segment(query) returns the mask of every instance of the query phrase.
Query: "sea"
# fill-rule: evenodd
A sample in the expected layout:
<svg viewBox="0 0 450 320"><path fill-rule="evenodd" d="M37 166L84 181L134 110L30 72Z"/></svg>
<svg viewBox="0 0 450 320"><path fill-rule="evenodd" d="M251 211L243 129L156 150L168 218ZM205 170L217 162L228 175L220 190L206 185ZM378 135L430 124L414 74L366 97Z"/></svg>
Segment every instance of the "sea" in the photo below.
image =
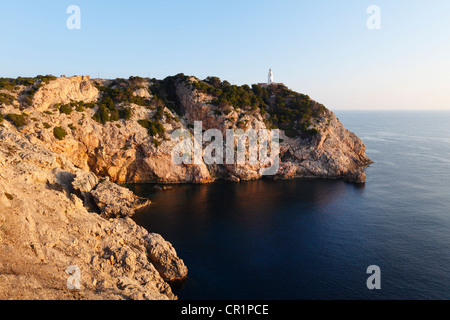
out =
<svg viewBox="0 0 450 320"><path fill-rule="evenodd" d="M189 269L187 281L172 288L180 300L372 300L403 300L450 299L450 112L438 111L337 111L336 114L345 127L359 136L367 146L367 155L375 162L366 169L367 179L365 184L353 184L338 180L316 179L301 179L286 181L265 179L258 181L235 183L222 181L205 185L177 185L168 190L159 190L150 184L128 186L137 194L151 199L152 205L136 214L133 219L151 232L159 233L172 244Z"/></svg>

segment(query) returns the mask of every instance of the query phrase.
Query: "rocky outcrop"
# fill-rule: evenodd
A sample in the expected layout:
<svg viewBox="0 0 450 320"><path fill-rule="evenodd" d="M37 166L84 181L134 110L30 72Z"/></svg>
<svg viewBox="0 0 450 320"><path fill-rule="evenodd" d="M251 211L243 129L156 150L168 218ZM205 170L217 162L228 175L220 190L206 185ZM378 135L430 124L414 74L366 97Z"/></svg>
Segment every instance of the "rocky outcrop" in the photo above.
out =
<svg viewBox="0 0 450 320"><path fill-rule="evenodd" d="M49 149L68 158L78 167L102 177L109 177L111 181L118 183L142 183L151 182L167 184L174 183L208 183L222 178L234 181L261 179L261 166L244 164L207 165L203 162L194 164L175 164L171 157L176 141L172 141L171 135L174 130L181 129L188 130L193 133L191 126L195 121L202 121L203 130L218 129L224 134L226 129L267 129L266 118L259 110L240 110L230 105L216 105L211 103L215 96L194 89L193 83L200 81L193 77L175 81L173 85L178 107L178 113L169 109L167 104L161 107L160 101L154 99L150 107L126 102L118 104L132 109L132 114L129 118L101 124L92 119L98 108L87 108L79 112L75 110L69 114L62 113L53 105L73 101L95 102L101 96L93 81L84 76L71 78L58 78L41 87L34 96L34 107L26 109L30 120L20 129L34 141L39 141ZM280 136L280 167L278 172L273 178L289 179L303 177L340 178L353 182L365 182L364 168L372 162L365 154L365 146L358 137L344 128L333 112L325 109L311 126L318 133L310 137L301 136L289 137L281 129ZM164 128L164 133L156 136L150 136L147 129L138 122L146 119L158 121ZM153 99L148 86L152 84L147 80L143 80L141 86L132 93L136 96ZM54 135L52 129L57 126L66 130L67 136L61 141ZM124 79L114 90L125 90L127 84ZM3 106L3 113L14 112L15 106ZM105 85L112 83L105 80Z"/></svg>
<svg viewBox="0 0 450 320"><path fill-rule="evenodd" d="M143 204L137 197L109 181L100 182L95 175L77 168L64 156L48 150L38 143L34 144L11 126L0 128L0 255L0 299L176 299L168 283L186 277L187 269L171 245L160 236L151 233L135 224L128 216L136 206ZM104 219L96 211L89 211L83 203L81 192L91 196L106 216L119 216L123 218ZM68 289L67 281L70 276L66 271L71 266L76 266L80 272L81 286L79 290Z"/></svg>
<svg viewBox="0 0 450 320"><path fill-rule="evenodd" d="M162 136L150 137L146 129L139 124L139 119L156 119L158 112L156 107L151 107L129 104L133 111L130 119L100 124L92 119L98 107L80 112L73 112L69 115L60 113L52 104L62 103L76 99L82 101L95 101L98 91L92 82L86 78L59 78L40 88L35 95L35 106L28 114L38 122L28 122L22 129L34 138L41 141L50 149L71 159L76 166L119 183L205 183L220 179L226 179L234 181L260 179L261 175L260 166L240 165L208 165L204 163L176 165L171 157L175 142L171 140L171 133L177 129L193 130L188 127L195 121L202 121L203 130L218 129L224 134L226 129L266 129L265 117L257 110L247 111L239 110L230 106L217 106L211 103L214 97L194 89L192 83L198 81L195 77L174 83L176 96L180 109L178 114L166 107L159 111L160 121L164 127L165 132ZM288 179L303 177L339 178L354 182L365 182L364 168L372 162L365 154L365 146L358 137L344 128L333 112L325 109L313 125L317 133L312 137L306 138L302 136L288 137L283 130L280 134L280 169L274 178ZM44 127L44 122L67 129L68 134L63 141L59 141L53 134L51 130ZM135 91L134 95L148 98L152 97L148 89L144 86ZM13 107L4 107L7 113ZM45 113L41 112L42 108L46 109Z"/></svg>
<svg viewBox="0 0 450 320"><path fill-rule="evenodd" d="M353 133L345 129L334 113L326 109L321 114L320 119L312 126L318 132L314 136L305 138L301 136L293 138L288 136L281 129L280 136L280 167L278 173L272 178L290 179L304 177L335 178L342 178L347 181L352 182L363 183L366 178L364 168L372 162L365 154L366 150L364 143ZM211 103L213 96L196 92L189 83L182 82L177 85L177 93L180 99L182 109L188 122L201 121L205 130L212 128L220 129L225 136L225 129L238 129L239 123L245 123L245 129L267 129L263 116L259 112L247 113L240 113L230 106L215 106ZM226 176L231 180L252 180L261 178L260 166L240 165L225 165ZM227 107L231 112L225 115L220 111ZM189 80L194 82L199 80L192 78Z"/></svg>
<svg viewBox="0 0 450 320"><path fill-rule="evenodd" d="M0 105L0 113L9 119L0 118L0 268L0 299L176 299L168 283L186 278L187 268L172 246L159 235L151 233L136 225L130 218L136 209L149 204L148 200L137 197L127 189L114 183L206 183L221 179L235 181L260 179L263 167L259 164L174 164L172 152L177 142L170 138L175 129L183 129L193 134L192 123L200 120L204 129L219 129L223 134L228 129L265 129L269 127L268 116L258 107L241 109L223 102L215 104L213 94L196 89L197 78L176 77L167 82L136 78L128 81L91 80L87 77L55 78L49 77L34 85L14 86L10 95L14 101ZM331 111L323 109L308 127L314 135L288 135L282 129L280 133L280 168L273 178L288 179L303 177L340 178L352 182L365 182L364 168L372 161L365 155L365 146L359 138L345 128ZM81 290L74 291L67 288L67 269L76 265L81 271ZM102 101L107 90L111 92L113 98L124 97L129 100L108 102ZM78 107L60 110L61 104L75 103ZM105 113L116 112L108 121L104 119ZM149 86L156 86L155 94L150 93ZM313 109L317 106L316 102L308 101ZM125 110L126 116L118 117Z"/></svg>
<svg viewBox="0 0 450 320"><path fill-rule="evenodd" d="M185 279L187 276L188 269L184 264L182 260L178 258L175 250L171 244L163 239L161 235L154 233L147 235L146 239L147 247L150 258L154 263L156 268L164 279L170 281L179 281Z"/></svg>
<svg viewBox="0 0 450 320"><path fill-rule="evenodd" d="M66 104L74 101L93 102L97 101L99 92L98 90L88 76L75 76L70 78L62 77L58 78L39 88L33 97L33 109L41 111L46 111L49 107L59 103Z"/></svg>
<svg viewBox="0 0 450 320"><path fill-rule="evenodd" d="M333 112L327 110L324 114L324 121L317 124L318 134L311 140L306 142L299 138L292 139L283 135L284 142L281 146L281 158L285 160L280 164L280 170L279 177L285 178L306 177L335 178L343 178L345 181L363 183L366 178L364 169L368 164L372 163L365 153L366 149L361 140L353 133L344 128Z"/></svg>
<svg viewBox="0 0 450 320"><path fill-rule="evenodd" d="M117 217L125 217L132 216L136 210L149 205L150 204L150 200L139 197L133 194L130 190L115 184L106 179L100 183L90 192L96 205L99 207L102 216L106 218Z"/></svg>

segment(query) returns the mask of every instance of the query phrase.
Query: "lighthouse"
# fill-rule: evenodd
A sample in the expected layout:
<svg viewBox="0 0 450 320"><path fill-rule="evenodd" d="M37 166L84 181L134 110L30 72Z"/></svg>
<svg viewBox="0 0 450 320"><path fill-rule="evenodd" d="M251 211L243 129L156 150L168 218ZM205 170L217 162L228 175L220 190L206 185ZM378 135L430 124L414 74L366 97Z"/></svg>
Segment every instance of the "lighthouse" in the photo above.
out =
<svg viewBox="0 0 450 320"><path fill-rule="evenodd" d="M274 81L274 77L272 69L269 69L268 78L267 83L258 83L258 85L264 88L267 88L271 86L284 86L284 84L282 83L275 83Z"/></svg>
<svg viewBox="0 0 450 320"><path fill-rule="evenodd" d="M268 79L268 85L273 84L273 74L272 69L269 70Z"/></svg>

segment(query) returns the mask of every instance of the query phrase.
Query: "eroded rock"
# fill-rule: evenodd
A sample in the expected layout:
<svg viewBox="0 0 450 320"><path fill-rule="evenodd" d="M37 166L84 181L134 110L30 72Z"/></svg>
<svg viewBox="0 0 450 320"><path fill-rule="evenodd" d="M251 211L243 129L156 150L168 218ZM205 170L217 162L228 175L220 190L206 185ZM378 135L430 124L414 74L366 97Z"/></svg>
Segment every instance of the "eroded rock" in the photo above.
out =
<svg viewBox="0 0 450 320"><path fill-rule="evenodd" d="M187 275L188 270L183 261L178 257L176 252L172 245L168 242L163 239L161 235L153 233L150 233L146 238L146 247L149 253L150 258L154 263L156 268L164 279L168 281L177 281L185 279Z"/></svg>
<svg viewBox="0 0 450 320"><path fill-rule="evenodd" d="M121 187L116 184L109 181L109 179L105 179L104 181L99 183L94 190L90 192L94 201L99 208L103 217L107 218L124 217L131 217L137 209L150 205L150 200L136 196L128 189Z"/></svg>
<svg viewBox="0 0 450 320"><path fill-rule="evenodd" d="M82 191L87 193L94 192L97 199L103 201L105 213L114 214L127 212L142 203L129 192L109 181L98 182L95 175L76 168L66 159L38 145L32 144L12 127L0 128L0 156L3 160L0 171L0 299L96 299L156 299L160 300L177 299L163 275L170 279L172 275L187 274L175 271L186 268L167 242L138 226L130 218L105 219L95 212L88 211L76 193ZM81 290L71 290L66 286L69 275L65 272L69 266L78 266L81 277ZM160 266L170 265L169 259L173 259L172 265L176 266L164 273ZM158 248L159 255L148 254L153 247ZM42 154L47 159L60 159L57 161L42 161ZM100 196L102 191L109 192L105 197ZM150 237L159 241L149 241ZM125 211L118 206L125 206Z"/></svg>

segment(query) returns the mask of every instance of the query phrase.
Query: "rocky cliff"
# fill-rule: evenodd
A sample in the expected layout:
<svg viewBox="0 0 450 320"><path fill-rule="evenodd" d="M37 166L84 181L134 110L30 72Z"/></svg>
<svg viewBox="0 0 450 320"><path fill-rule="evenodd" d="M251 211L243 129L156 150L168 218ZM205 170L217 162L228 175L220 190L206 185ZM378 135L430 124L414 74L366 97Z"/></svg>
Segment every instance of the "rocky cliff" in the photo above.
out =
<svg viewBox="0 0 450 320"><path fill-rule="evenodd" d="M365 154L365 146L357 136L345 129L333 113L308 97L294 92L284 87L235 86L214 77L201 81L194 77L179 75L162 80L138 78L107 80L93 80L88 77L57 78L50 76L32 78L0 79L0 246L0 299L176 299L168 283L186 278L187 269L173 247L159 235L147 232L129 219L136 209L149 204L148 200L139 198L116 183L207 183L221 178L235 181L261 179L260 165L238 164L174 164L172 151L177 142L170 138L175 129L184 129L193 134L193 123L200 120L204 129L218 129L223 133L228 129L280 129L280 169L272 178L287 179L305 177L342 178L352 182L365 182L364 168L371 162ZM67 268L74 265L81 269L82 290L73 291L66 288Z"/></svg>
<svg viewBox="0 0 450 320"><path fill-rule="evenodd" d="M33 143L11 127L7 126L0 129L0 299L176 299L168 283L185 278L188 270L172 246L159 235L150 233L138 226L128 217L135 209L149 204L147 200L136 197L128 190L76 167L71 161L60 154L48 150L39 143ZM76 266L80 269L81 290L69 290L66 283L69 276L65 271L71 266Z"/></svg>
<svg viewBox="0 0 450 320"><path fill-rule="evenodd" d="M202 121L204 130L214 128L224 132L228 129L263 129L280 128L280 154L281 160L279 173L273 178L319 177L330 178L341 178L355 182L365 182L364 168L371 162L365 154L365 146L357 136L345 129L333 113L307 97L303 103L279 110L279 105L292 104L292 100L304 97L285 88L281 91L276 88L270 90L258 88L250 89L230 85L224 82L215 85L194 78L180 75L162 80L137 78L109 80L91 80L86 77L57 78L40 87L34 94L31 105L22 106L17 102L3 105L1 112L5 115L9 113L25 113L25 119L19 130L33 142L39 141L49 149L67 157L78 167L119 183L207 183L221 178L235 181L260 179L259 166L239 165L208 166L204 163L175 165L170 155L176 143L171 140L171 133L178 128L192 131L194 121ZM53 134L56 127L62 128L65 134L63 139ZM235 96L248 95L248 101L237 101ZM18 93L8 92L14 97Z"/></svg>

